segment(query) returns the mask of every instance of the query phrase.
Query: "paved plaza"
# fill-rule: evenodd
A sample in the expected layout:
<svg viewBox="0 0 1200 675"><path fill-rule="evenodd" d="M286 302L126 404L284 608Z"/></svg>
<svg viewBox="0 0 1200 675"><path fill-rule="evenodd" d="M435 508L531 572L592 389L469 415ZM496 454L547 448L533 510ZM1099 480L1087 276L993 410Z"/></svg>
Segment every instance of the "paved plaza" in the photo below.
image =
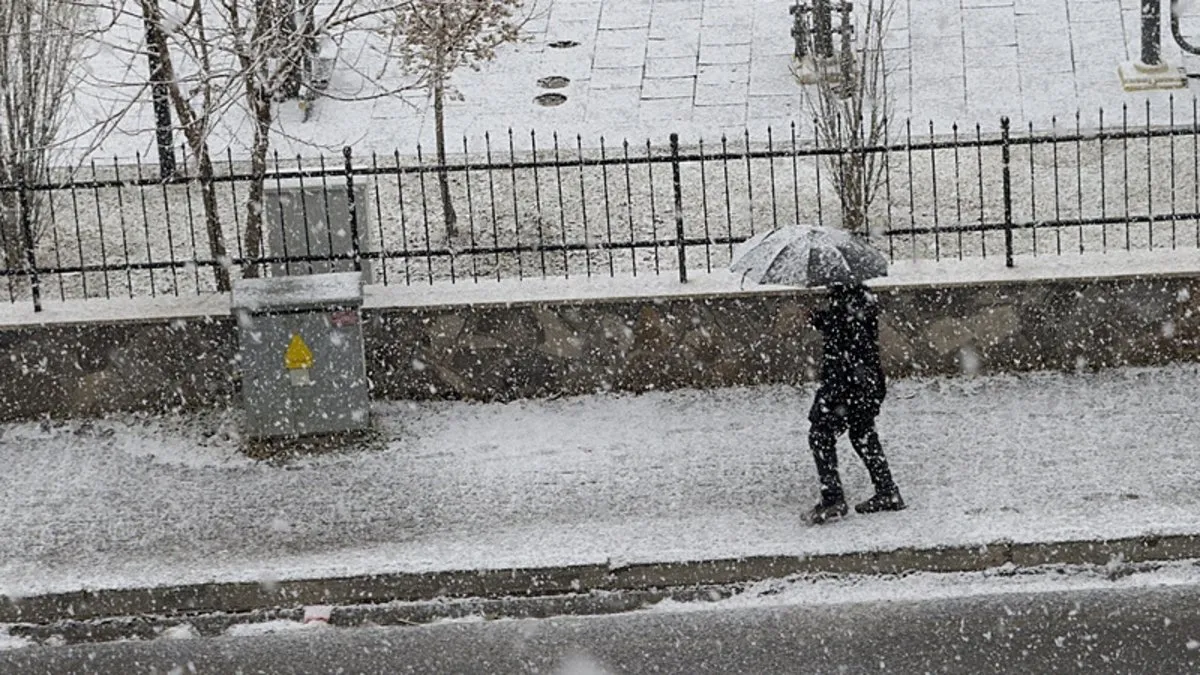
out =
<svg viewBox="0 0 1200 675"><path fill-rule="evenodd" d="M528 131L537 130L548 148L552 131L560 134L563 146L596 146L600 139L664 145L669 134L677 131L686 142L749 132L763 141L768 125L784 137L795 120L803 136L811 115L792 73L791 0L532 0L524 43L502 47L497 58L477 72L466 69L453 76L462 100L450 103L446 124L454 151L466 135L473 149L482 149L482 135L488 132L498 153L508 150L507 129L515 130L517 147L528 147ZM1156 121L1168 121L1168 92L1129 93L1122 90L1117 65L1139 54L1139 0L895 0L887 43L895 119L911 118L916 133L949 133L953 123L996 131L1000 116L1007 114L1018 128L1031 124L1039 130L1073 125L1078 110L1084 126L1095 126L1099 107L1106 108L1106 123L1120 124L1122 104L1128 104L1130 124L1145 123L1145 102L1152 102ZM277 147L284 155L333 153L345 144L364 152L412 154L419 141L427 150L433 143L433 113L423 91L374 99L362 95L381 83L393 86L404 79L393 64L384 68L368 34L345 35L330 91L305 123L290 104L280 109ZM147 101L131 110L120 129L101 145L100 157L153 153L152 112ZM141 68L120 69L127 52L112 50L99 56L93 69L110 71L111 79L142 77ZM1200 73L1200 61L1181 55L1163 18L1164 58ZM225 124L217 131L216 146L243 146L249 125ZM1190 119L1193 93L1176 89L1177 115ZM1183 33L1200 36L1200 14L1183 18ZM544 108L534 98L549 93L566 96L563 104ZM115 39L140 40L139 27L129 25ZM546 88L545 78L566 78L565 86Z"/></svg>
<svg viewBox="0 0 1200 675"><path fill-rule="evenodd" d="M768 125L780 130L812 116L792 72L791 6L795 0L543 0L528 27L530 41L509 51L480 73L464 73L458 78L465 100L453 108L451 129L470 136L534 127L590 138L661 139L676 131L685 137L738 135L748 128L758 137ZM1114 121L1125 103L1143 120L1146 100L1165 115L1169 92L1125 93L1116 68L1139 53L1139 0L896 0L887 41L896 119L909 118L924 131L932 120L937 131L948 133L953 122L994 128L1005 114L1017 125L1049 129L1054 116L1072 125L1075 111L1082 111L1085 126L1103 106ZM372 119L397 121L400 148L418 142L411 111L385 99L374 103ZM553 76L569 77L565 105L542 109L532 101L541 92L537 80ZM1177 66L1185 63L1164 22L1164 56ZM432 139L432 113L422 105L421 141ZM1191 90L1174 92L1190 112ZM1189 57L1187 65L1200 74L1200 62ZM577 47L549 47L565 41L578 42ZM1193 22L1200 36L1200 17Z"/></svg>

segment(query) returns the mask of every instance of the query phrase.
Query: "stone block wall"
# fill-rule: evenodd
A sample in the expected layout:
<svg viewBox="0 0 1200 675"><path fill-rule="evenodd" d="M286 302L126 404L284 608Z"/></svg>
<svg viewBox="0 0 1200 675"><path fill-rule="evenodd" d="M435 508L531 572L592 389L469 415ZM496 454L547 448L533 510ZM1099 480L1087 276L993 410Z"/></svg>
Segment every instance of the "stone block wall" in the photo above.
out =
<svg viewBox="0 0 1200 675"><path fill-rule="evenodd" d="M368 321L369 367L378 396L403 399L448 398L496 400L614 390L623 391L799 382L816 377L821 335L807 326L807 313L823 302L818 291L746 295L380 311ZM891 377L1149 365L1200 359L1200 278L1175 278L1038 282L879 289L884 366Z"/></svg>
<svg viewBox="0 0 1200 675"><path fill-rule="evenodd" d="M815 377L821 336L806 325L807 312L823 303L819 291L797 291L748 294L371 309L364 312L364 333L374 397L386 399L467 399L487 401L586 393L801 382ZM890 377L1141 366L1200 360L1200 275L1143 278L1039 281L879 288L884 365ZM101 414L121 410L163 410L228 405L236 401L236 325L227 317L0 328L0 420Z"/></svg>
<svg viewBox="0 0 1200 675"><path fill-rule="evenodd" d="M236 335L232 318L210 318L132 321L128 322L37 325L0 328L0 421L44 417L92 416L120 410L158 411L229 405L234 393L233 367L236 354Z"/></svg>

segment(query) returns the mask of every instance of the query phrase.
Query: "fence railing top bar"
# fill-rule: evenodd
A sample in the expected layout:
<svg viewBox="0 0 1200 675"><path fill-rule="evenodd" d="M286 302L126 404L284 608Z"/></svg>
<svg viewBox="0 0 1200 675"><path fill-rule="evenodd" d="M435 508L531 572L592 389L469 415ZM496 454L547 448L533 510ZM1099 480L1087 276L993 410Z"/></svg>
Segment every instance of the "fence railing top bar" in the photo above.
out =
<svg viewBox="0 0 1200 675"><path fill-rule="evenodd" d="M761 137L750 137L750 147L746 147L747 135L680 145L680 153L673 158L669 146L634 143L597 147L557 146L539 147L536 154L523 150L518 160L507 149L494 155L491 162L477 155L458 155L443 168L454 173L478 170L524 170L547 167L574 168L589 166L632 166L673 162L728 161L828 156L847 152L866 153L916 152L995 147L1006 143L1002 131L983 131L981 125L954 126L952 134L920 132L911 124L891 126L891 142L854 148L823 146L809 138L794 144L790 133L780 134L769 147ZM344 156L326 162L324 166L285 168L278 166L264 174L266 181L319 180L335 177L427 174L444 169L436 163L415 160L416 156L366 154L358 155L351 153L349 171ZM1007 135L1008 145L1031 145L1099 141L1114 141L1200 135L1200 123L1193 119L1174 125L1113 126L1031 131L1014 125ZM194 183L201 178L193 172L162 178L148 170L155 165L130 165L134 178L107 177L75 180L79 170L70 171L66 179L24 186L32 191L79 190L168 186ZM255 179L249 170L235 171L235 163L224 162L212 178L215 183L242 182ZM0 192L14 192L23 188L19 183L0 183ZM114 172L115 164L99 169Z"/></svg>

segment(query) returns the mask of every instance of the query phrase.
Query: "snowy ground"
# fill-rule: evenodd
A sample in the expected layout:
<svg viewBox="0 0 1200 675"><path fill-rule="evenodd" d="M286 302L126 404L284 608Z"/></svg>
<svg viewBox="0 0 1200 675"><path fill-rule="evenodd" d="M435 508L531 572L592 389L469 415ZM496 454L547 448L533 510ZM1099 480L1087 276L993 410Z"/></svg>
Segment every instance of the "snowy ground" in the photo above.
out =
<svg viewBox="0 0 1200 675"><path fill-rule="evenodd" d="M848 519L825 529L804 526L799 516L816 498L815 478L804 440L810 392L781 387L595 396L505 404L395 403L375 406L382 445L281 464L253 463L238 452L236 414L221 412L191 417L118 416L107 420L0 426L0 488L7 497L0 505L0 593L14 596L77 589L413 571L724 558L746 555L826 553L1010 541L1029 542L1195 532L1200 496L1193 481L1194 441L1200 430L1193 399L1200 366L1183 365L1160 369L895 382L880 423L897 478L911 506L906 512ZM869 496L865 472L848 451L844 471L851 499Z"/></svg>
<svg viewBox="0 0 1200 675"><path fill-rule="evenodd" d="M464 99L449 106L447 128L450 138L469 137L476 148L487 131L497 140L511 127L523 145L530 129L571 138L578 134L590 148L602 137L665 145L668 134L678 132L686 143L750 129L759 136L769 124L778 131L810 117L791 72L790 0L529 0L525 43L501 48L497 59L477 72L465 71L454 77ZM1000 116L1008 115L1019 129L1029 122L1041 130L1082 110L1086 126L1094 126L1098 107L1106 108L1114 120L1125 103L1138 112L1148 100L1165 119L1168 93L1124 93L1116 66L1138 54L1140 2L1130 0L896 0L888 43L896 119L912 118L922 128L930 120L945 134L954 121L996 131ZM433 122L429 104L420 92L368 101L336 100L366 96L379 87L394 87L406 79L393 67L384 69L374 34L345 35L329 98L318 101L313 118L305 123L291 106L281 111L277 147L286 157L298 153L310 156L352 144L361 155L371 152L413 154L416 144L432 147ZM124 109L138 96L117 132L106 137L95 153L99 158L153 156L153 116L143 84L146 63L136 52L143 40L136 10L121 20L90 53L87 82L79 89L77 126L84 129L108 112ZM535 104L540 78L567 77L566 104L547 108ZM235 115L218 129L214 145L244 148L248 126ZM1194 65L1172 41L1164 16L1164 57L1176 65ZM1200 18L1185 16L1184 34L1200 33ZM579 44L568 49L549 46L563 40Z"/></svg>

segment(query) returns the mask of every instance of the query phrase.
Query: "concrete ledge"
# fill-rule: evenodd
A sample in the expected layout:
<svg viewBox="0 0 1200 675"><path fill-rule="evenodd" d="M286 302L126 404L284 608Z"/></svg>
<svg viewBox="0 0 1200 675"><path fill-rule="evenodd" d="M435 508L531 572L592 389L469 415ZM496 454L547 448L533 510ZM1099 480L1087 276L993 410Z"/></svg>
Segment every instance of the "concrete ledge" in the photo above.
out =
<svg viewBox="0 0 1200 675"><path fill-rule="evenodd" d="M1019 567L1026 567L1050 564L1086 564L1103 565L1115 560L1130 563L1187 559L1200 559L1200 536L1169 536L1159 537L1148 535L1142 537L1094 542L1082 541L1047 544L1013 544L1009 546L1009 561Z"/></svg>
<svg viewBox="0 0 1200 675"><path fill-rule="evenodd" d="M1200 558L1200 535L1143 536L1111 540L1034 543L999 542L982 545L808 556L769 556L689 562L645 563L616 568L600 564L525 569L469 570L284 581L270 586L251 582L202 584L171 587L82 591L15 598L0 597L0 623L41 624L151 615L160 616L212 613L246 613L309 605L356 605L466 598L505 598L538 597L603 591L629 593L684 587L710 587L784 578L799 574L897 574L909 572L966 572L992 569L1010 564L1019 567L1062 565L1150 562Z"/></svg>

